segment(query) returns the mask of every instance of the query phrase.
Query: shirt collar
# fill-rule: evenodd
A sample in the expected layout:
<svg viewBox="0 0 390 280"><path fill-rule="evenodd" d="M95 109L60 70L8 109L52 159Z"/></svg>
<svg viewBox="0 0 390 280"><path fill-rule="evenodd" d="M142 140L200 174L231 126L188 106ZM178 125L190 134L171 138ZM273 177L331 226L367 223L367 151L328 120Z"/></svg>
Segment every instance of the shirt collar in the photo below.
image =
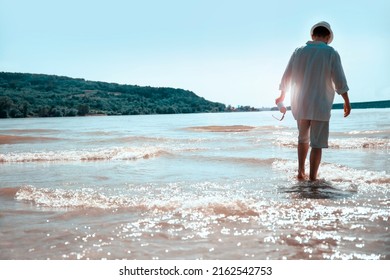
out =
<svg viewBox="0 0 390 280"><path fill-rule="evenodd" d="M309 41L305 44L310 45L321 45L326 46L327 44L321 41Z"/></svg>

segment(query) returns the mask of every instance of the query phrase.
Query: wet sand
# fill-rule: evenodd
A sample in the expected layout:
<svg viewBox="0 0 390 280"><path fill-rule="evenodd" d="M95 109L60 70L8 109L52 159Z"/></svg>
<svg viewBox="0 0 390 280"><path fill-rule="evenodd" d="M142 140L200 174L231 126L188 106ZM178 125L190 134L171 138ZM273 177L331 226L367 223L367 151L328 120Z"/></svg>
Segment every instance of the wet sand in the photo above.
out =
<svg viewBox="0 0 390 280"><path fill-rule="evenodd" d="M205 126L193 127L189 127L188 130L198 131L213 132L246 132L254 129L256 128L252 126L240 125L233 125L229 126Z"/></svg>
<svg viewBox="0 0 390 280"><path fill-rule="evenodd" d="M9 144L26 143L35 142L54 141L59 140L59 138L47 137L40 137L25 136L5 135L0 135L0 144Z"/></svg>

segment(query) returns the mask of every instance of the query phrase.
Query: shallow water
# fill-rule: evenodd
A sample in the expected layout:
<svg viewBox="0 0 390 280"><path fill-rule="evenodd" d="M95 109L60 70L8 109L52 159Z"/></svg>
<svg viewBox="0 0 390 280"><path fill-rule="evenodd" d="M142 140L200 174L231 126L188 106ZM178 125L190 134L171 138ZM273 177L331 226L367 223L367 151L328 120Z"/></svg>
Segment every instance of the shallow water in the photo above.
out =
<svg viewBox="0 0 390 280"><path fill-rule="evenodd" d="M389 161L390 109L375 110L354 110L348 119L342 118L342 111L332 111L330 148L324 150L319 183L300 182L296 180L296 142L297 134L294 121L289 112L281 123L273 119L271 112L245 113L101 117L0 120L0 259L390 259L390 188Z"/></svg>

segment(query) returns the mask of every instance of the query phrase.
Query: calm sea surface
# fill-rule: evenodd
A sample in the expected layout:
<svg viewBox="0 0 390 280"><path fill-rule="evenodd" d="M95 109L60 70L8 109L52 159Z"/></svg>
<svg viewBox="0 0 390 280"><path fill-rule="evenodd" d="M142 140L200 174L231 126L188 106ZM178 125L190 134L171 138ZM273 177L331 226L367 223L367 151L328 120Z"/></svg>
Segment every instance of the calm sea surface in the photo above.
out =
<svg viewBox="0 0 390 280"><path fill-rule="evenodd" d="M295 179L297 170L296 147L297 132L295 123L289 111L282 123L273 118L271 112L67 118L0 119L0 259L205 259L390 259L390 109L371 110L353 110L351 116L344 120L342 110L332 112L330 142L330 148L324 150L319 183L299 182Z"/></svg>

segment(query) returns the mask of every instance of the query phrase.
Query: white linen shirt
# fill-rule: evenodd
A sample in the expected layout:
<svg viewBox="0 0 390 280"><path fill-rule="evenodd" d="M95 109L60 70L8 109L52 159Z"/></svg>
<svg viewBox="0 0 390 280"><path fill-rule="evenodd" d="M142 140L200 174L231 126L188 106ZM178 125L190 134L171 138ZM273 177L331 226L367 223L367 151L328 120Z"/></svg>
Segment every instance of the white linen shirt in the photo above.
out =
<svg viewBox="0 0 390 280"><path fill-rule="evenodd" d="M323 42L317 41L308 41L305 46L296 49L292 55L287 66L281 81L280 90L291 93L291 108L293 116L297 120L308 119L306 120L329 121L330 117L330 113L335 95L335 91L339 94L343 94L349 90L339 55L334 49Z"/></svg>

